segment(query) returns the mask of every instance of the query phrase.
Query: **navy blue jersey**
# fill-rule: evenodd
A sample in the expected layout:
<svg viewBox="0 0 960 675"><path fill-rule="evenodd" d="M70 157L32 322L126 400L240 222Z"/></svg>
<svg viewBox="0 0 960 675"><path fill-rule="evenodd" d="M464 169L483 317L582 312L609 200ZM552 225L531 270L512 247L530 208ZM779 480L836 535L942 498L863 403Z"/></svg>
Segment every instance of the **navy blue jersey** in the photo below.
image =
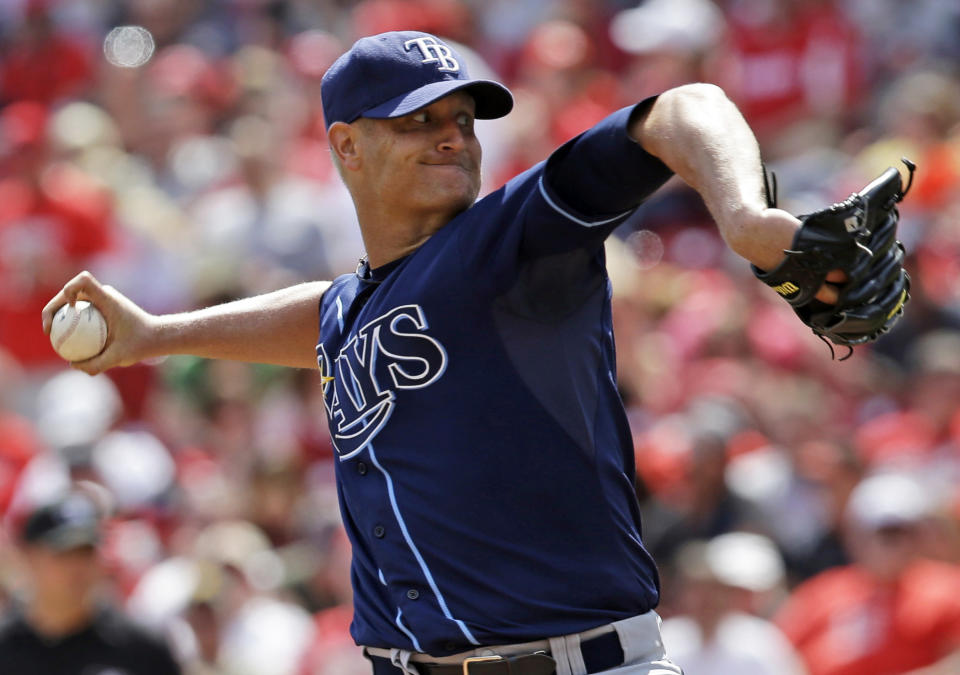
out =
<svg viewBox="0 0 960 675"><path fill-rule="evenodd" d="M337 479L343 519L353 545L354 639L367 646L397 647L443 656L478 645L514 643L580 631L649 611L659 600L655 565L641 543L631 436L616 385L609 284L604 265L603 240L671 172L627 136L629 107L614 114L452 220L411 255L374 270L365 269L336 279L322 298L318 352L331 435L338 454Z"/></svg>

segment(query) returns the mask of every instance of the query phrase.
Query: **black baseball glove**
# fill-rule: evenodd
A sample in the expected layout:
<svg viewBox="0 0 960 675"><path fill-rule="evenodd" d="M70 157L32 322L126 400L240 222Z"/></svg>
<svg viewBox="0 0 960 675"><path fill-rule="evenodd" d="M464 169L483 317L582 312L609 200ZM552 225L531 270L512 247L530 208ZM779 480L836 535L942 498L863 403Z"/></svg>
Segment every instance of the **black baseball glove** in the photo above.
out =
<svg viewBox="0 0 960 675"><path fill-rule="evenodd" d="M896 238L899 215L896 204L904 198L912 183L915 164L903 159L911 175L907 187L903 190L899 171L891 167L859 192L851 195L847 200L810 214L799 217L802 223L784 260L776 269L766 272L752 265L753 273L789 302L801 320L822 339L850 348L849 357L853 346L873 341L890 329L902 315L904 306L909 299L910 278L903 267L904 247ZM838 286L839 297L836 304L824 303L814 298L830 271L840 269L848 278ZM768 186L768 204L775 206L775 182L772 188Z"/></svg>

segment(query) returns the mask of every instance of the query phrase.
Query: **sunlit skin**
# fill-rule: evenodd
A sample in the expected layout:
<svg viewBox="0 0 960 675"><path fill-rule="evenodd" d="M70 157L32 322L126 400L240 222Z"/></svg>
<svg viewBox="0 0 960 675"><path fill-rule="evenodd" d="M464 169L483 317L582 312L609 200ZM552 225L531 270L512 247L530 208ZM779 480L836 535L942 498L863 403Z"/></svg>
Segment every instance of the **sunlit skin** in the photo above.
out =
<svg viewBox="0 0 960 675"><path fill-rule="evenodd" d="M350 124L338 122L330 126L329 135L331 146L343 169L344 180L353 197L370 263L374 268L413 251L457 215L471 206L479 195L482 148L474 132L475 100L466 93L456 92L408 115L389 119L359 119Z"/></svg>

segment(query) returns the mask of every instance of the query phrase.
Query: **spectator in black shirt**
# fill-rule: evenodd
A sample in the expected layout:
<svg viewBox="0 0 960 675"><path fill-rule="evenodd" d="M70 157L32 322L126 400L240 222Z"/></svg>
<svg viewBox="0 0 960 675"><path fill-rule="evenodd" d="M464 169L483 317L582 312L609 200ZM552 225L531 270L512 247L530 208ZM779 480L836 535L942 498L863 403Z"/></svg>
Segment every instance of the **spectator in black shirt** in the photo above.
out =
<svg viewBox="0 0 960 675"><path fill-rule="evenodd" d="M74 492L55 502L38 508L27 517L18 537L27 583L26 591L0 621L0 672L7 675L180 675L180 669L164 642L140 628L106 603L98 592L103 573L98 547L102 519L96 504L86 493Z"/></svg>

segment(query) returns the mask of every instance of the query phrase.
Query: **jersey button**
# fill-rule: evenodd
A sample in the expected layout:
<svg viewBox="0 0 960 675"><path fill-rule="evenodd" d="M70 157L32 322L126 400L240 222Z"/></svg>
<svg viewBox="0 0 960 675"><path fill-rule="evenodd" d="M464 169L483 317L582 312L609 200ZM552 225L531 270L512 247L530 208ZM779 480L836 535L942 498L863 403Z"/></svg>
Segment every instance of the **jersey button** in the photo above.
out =
<svg viewBox="0 0 960 675"><path fill-rule="evenodd" d="M357 465L357 471L361 476L366 475L368 471L368 467L366 463L360 460Z"/></svg>
<svg viewBox="0 0 960 675"><path fill-rule="evenodd" d="M419 597L419 591L415 589L411 589L406 592L407 597L411 600L417 600Z"/></svg>
<svg viewBox="0 0 960 675"><path fill-rule="evenodd" d="M373 533L376 538L383 538L385 535L385 529L382 525L378 525L373 528Z"/></svg>

